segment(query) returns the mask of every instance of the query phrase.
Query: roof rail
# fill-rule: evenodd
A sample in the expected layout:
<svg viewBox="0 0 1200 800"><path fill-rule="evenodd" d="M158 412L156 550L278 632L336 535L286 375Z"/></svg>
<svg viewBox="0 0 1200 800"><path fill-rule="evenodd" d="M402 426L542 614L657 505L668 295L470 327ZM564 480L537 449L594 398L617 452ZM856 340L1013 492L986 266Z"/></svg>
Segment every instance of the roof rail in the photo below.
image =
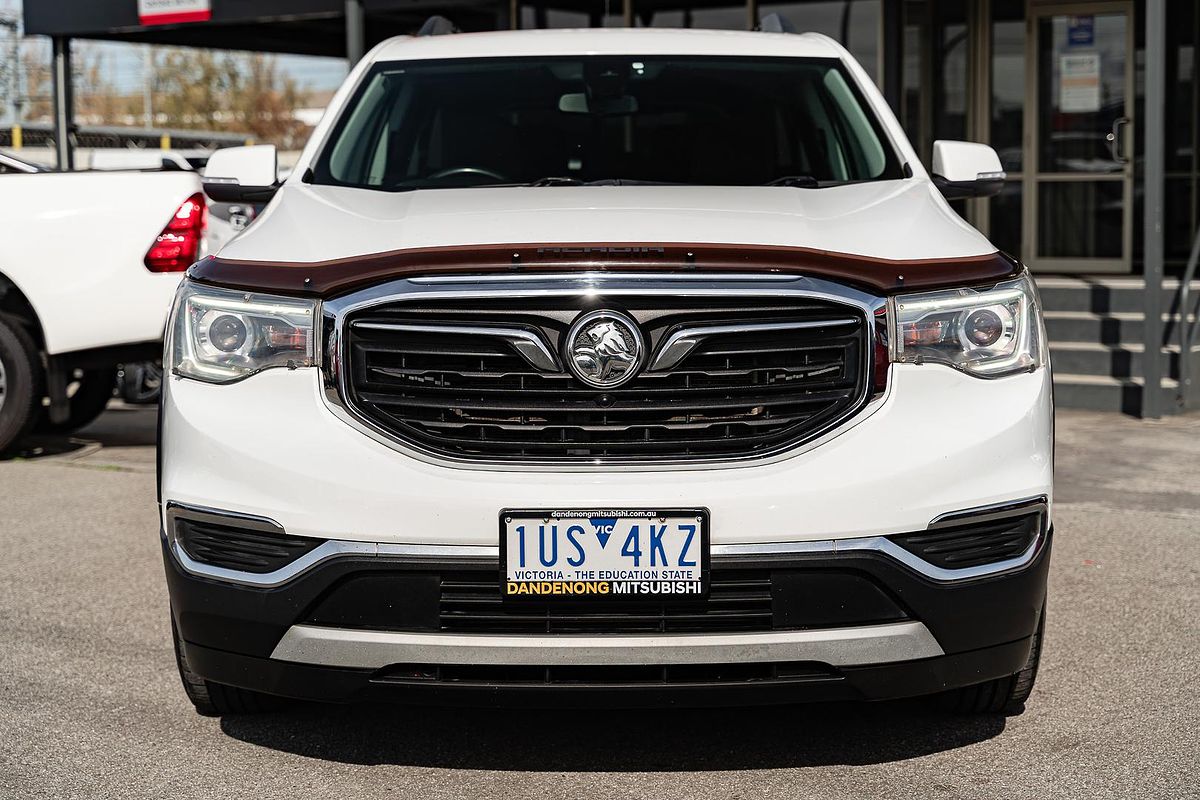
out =
<svg viewBox="0 0 1200 800"><path fill-rule="evenodd" d="M423 24L416 35L419 36L431 36L461 33L461 30L450 20L440 15L432 15Z"/></svg>
<svg viewBox="0 0 1200 800"><path fill-rule="evenodd" d="M788 18L778 13L771 13L761 18L757 31L758 30L762 32L779 33L797 33L797 30Z"/></svg>

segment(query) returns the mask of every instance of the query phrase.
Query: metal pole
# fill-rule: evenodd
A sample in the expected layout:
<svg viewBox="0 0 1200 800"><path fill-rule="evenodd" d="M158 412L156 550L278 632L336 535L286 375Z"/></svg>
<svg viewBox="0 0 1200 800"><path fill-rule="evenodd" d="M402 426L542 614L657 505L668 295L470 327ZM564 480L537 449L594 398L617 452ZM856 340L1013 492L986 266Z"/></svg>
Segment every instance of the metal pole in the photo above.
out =
<svg viewBox="0 0 1200 800"><path fill-rule="evenodd" d="M1192 348L1197 327L1200 321L1188 322L1188 312L1191 306L1190 286L1200 264L1200 228L1196 233L1190 256L1181 281L1178 296L1178 312L1180 317L1177 327L1177 337L1180 351L1179 364L1179 379L1177 395L1177 404L1180 410L1189 409L1191 402L1191 388Z"/></svg>
<svg viewBox="0 0 1200 800"><path fill-rule="evenodd" d="M25 88L23 80L23 67L20 37L18 35L14 48L14 75L15 95L13 100L14 125L12 130L13 146L17 151L23 147L22 136L23 110L25 96Z"/></svg>
<svg viewBox="0 0 1200 800"><path fill-rule="evenodd" d="M883 0L881 17L882 37L882 88L884 96L898 118L901 114L902 78L903 74L903 12L901 0Z"/></svg>
<svg viewBox="0 0 1200 800"><path fill-rule="evenodd" d="M10 67L6 72L7 82L7 90L12 116L11 122L15 130L20 125L20 89L21 51L20 47L21 41L20 29L17 20L4 17L0 17L0 29L8 29L9 35L10 51L9 55Z"/></svg>
<svg viewBox="0 0 1200 800"><path fill-rule="evenodd" d="M842 10L840 25L839 42L843 47L849 49L850 45L849 40L849 31L852 0L845 0Z"/></svg>
<svg viewBox="0 0 1200 800"><path fill-rule="evenodd" d="M74 129L73 82L71 59L71 40L66 37L52 37L53 61L53 86L55 143L59 170L69 171L74 169L74 151L72 139Z"/></svg>
<svg viewBox="0 0 1200 800"><path fill-rule="evenodd" d="M11 39L9 40L10 52L8 56L10 67L6 70L0 67L0 72L5 78L5 89L7 99L11 102L15 94L15 77L19 62L19 38L17 34L15 21L0 17L0 30L9 29Z"/></svg>
<svg viewBox="0 0 1200 800"><path fill-rule="evenodd" d="M365 56L365 17L362 0L345 0L346 49L348 65L352 68Z"/></svg>
<svg viewBox="0 0 1200 800"><path fill-rule="evenodd" d="M153 128L154 124L153 101L153 54L150 45L144 45L143 72L143 107L144 127L149 130Z"/></svg>
<svg viewBox="0 0 1200 800"><path fill-rule="evenodd" d="M967 136L971 142L990 143L991 116L990 111L991 78L990 74L991 44L990 28L991 20L991 0L978 0L966 8L966 18L968 29L968 97L972 98L967 105ZM990 235L989 198L975 198L967 201L967 219L978 230L986 236Z"/></svg>
<svg viewBox="0 0 1200 800"><path fill-rule="evenodd" d="M1161 296L1162 290L1164 249L1163 234L1164 174L1163 144L1165 140L1164 104L1165 100L1166 0L1145 0L1145 97L1144 104L1146 144L1144 148L1144 321L1143 390L1141 417L1153 419L1161 416L1161 394L1163 329Z"/></svg>

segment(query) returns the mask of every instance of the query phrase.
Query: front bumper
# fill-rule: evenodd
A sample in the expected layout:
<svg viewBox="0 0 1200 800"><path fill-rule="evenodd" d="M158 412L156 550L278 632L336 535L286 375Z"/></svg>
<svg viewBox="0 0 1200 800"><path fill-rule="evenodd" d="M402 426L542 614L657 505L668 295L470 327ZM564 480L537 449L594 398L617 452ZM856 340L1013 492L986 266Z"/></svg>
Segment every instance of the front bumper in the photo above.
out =
<svg viewBox="0 0 1200 800"><path fill-rule="evenodd" d="M949 583L933 581L883 553L867 551L763 557L728 556L713 560L714 570L767 572L771 586L772 630L722 633L564 634L447 633L438 606L439 579L469 571L497 579L496 563L478 559L449 560L444 557L346 555L330 559L277 586L258 587L199 576L185 570L163 537L164 559L175 618L190 666L208 680L284 696L340 702L383 699L417 702L700 704L825 699L882 699L927 694L1013 674L1024 664L1043 604L1052 537L1048 531L1025 567L986 577Z"/></svg>

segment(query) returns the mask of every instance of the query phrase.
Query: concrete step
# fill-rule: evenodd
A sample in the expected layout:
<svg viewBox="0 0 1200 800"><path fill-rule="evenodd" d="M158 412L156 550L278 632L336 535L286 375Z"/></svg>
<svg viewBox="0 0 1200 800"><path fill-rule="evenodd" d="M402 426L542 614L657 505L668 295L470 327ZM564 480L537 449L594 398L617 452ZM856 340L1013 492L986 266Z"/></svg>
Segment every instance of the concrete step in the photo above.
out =
<svg viewBox="0 0 1200 800"><path fill-rule="evenodd" d="M1098 313L1089 311L1047 310L1044 313L1048 337L1051 342L1078 342L1099 343L1112 346L1143 343L1144 331L1142 312L1118 312ZM1162 345L1167 346L1177 343L1177 315L1163 314L1164 328Z"/></svg>
<svg viewBox="0 0 1200 800"><path fill-rule="evenodd" d="M1144 381L1140 378L1117 378L1106 376L1086 375L1055 372L1054 377L1055 404L1059 407L1121 412L1136 415L1141 412ZM1179 382L1172 379L1163 379L1161 387L1161 408L1164 414L1174 413L1178 410L1176 401Z"/></svg>
<svg viewBox="0 0 1200 800"><path fill-rule="evenodd" d="M1056 372L1124 378L1134 377L1144 374L1144 346L1140 343L1131 343L1115 346L1092 342L1060 342L1050 341L1051 362ZM1164 376L1178 380L1180 361L1178 345L1172 345L1161 349ZM1192 351L1193 374L1200 372L1200 346L1193 346Z"/></svg>
<svg viewBox="0 0 1200 800"><path fill-rule="evenodd" d="M1144 308L1144 279L1131 277L1109 278L1087 277L1035 277L1043 303L1043 309L1057 311L1086 311L1103 314L1114 312L1141 312ZM1176 279L1164 279L1162 292L1161 307L1164 312L1176 314L1180 281ZM1194 312L1200 299L1200 281L1192 281L1190 306Z"/></svg>

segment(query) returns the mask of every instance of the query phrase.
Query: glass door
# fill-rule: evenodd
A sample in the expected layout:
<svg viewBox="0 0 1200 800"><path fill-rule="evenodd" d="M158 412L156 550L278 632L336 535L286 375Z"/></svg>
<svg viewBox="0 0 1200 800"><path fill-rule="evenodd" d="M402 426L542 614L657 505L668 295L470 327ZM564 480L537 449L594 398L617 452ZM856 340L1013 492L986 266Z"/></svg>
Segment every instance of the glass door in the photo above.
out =
<svg viewBox="0 0 1200 800"><path fill-rule="evenodd" d="M1031 3L1029 17L1027 86L1028 106L1034 113L1025 114L1026 153L1023 258L1033 269L1044 272L1130 272L1132 254L1134 59L1132 3L1126 1L1047 5Z"/></svg>

